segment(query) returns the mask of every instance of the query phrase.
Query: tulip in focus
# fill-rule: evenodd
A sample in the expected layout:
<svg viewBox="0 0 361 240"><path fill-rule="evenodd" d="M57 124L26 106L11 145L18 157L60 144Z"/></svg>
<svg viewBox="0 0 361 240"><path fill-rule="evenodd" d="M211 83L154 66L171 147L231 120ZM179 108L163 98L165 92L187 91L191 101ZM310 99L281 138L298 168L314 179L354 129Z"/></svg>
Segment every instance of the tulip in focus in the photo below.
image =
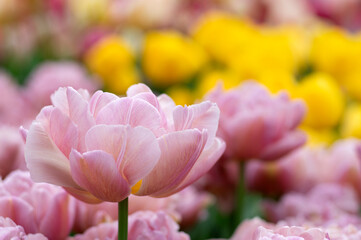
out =
<svg viewBox="0 0 361 240"><path fill-rule="evenodd" d="M179 227L175 221L163 212L139 211L129 216L128 234L128 240L147 239L157 239L180 240L190 240L189 236L183 232L179 232ZM83 234L79 234L74 237L68 239L70 240L82 240L103 239L114 240L118 239L117 232L117 222L112 223L106 223L95 226L89 229Z"/></svg>
<svg viewBox="0 0 361 240"><path fill-rule="evenodd" d="M0 216L11 218L15 223L22 226L26 233L41 233L50 239L57 239L61 240L66 238L70 232L73 224L75 207L74 203L74 199L69 196L62 188L44 183L33 183L28 172L18 171L14 171L3 180L0 184Z"/></svg>
<svg viewBox="0 0 361 240"><path fill-rule="evenodd" d="M230 157L234 157L244 160L255 158L270 160L278 158L301 146L306 140L305 134L295 129L301 121L305 112L305 108L302 102L298 100L290 101L287 94L283 92L273 96L262 86L254 82L249 81L244 83L240 87L224 92L219 88L209 93L206 98L217 103L221 111L219 127L217 135L225 140L227 144L226 155Z"/></svg>
<svg viewBox="0 0 361 240"><path fill-rule="evenodd" d="M18 225L13 221L9 218L5 218L2 216L0 216L0 239L6 240L7 239L13 239L34 240L47 240L47 238L43 235L39 233L37 234L26 234L23 227Z"/></svg>
<svg viewBox="0 0 361 240"><path fill-rule="evenodd" d="M142 84L138 84L128 88L127 97L120 98L115 95L98 91L90 97L88 92L71 88L61 88L52 95L52 101L53 105L44 107L30 127L27 133L25 149L25 158L32 177L34 181L50 183L64 187L67 191L83 201L93 203L102 201L119 202L128 197L131 192L137 195L148 195L156 197L165 197L181 190L198 179L213 166L224 151L225 145L223 141L215 136L217 130L219 115L219 110L216 104L207 101L187 107L176 106L168 96L162 95L157 98L148 87Z"/></svg>

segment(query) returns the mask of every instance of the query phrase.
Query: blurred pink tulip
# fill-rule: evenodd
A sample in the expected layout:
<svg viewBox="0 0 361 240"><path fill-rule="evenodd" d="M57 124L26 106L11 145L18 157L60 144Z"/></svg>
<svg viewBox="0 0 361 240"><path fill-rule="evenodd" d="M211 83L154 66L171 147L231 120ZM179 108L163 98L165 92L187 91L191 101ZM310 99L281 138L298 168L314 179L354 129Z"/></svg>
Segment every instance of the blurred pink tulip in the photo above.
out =
<svg viewBox="0 0 361 240"><path fill-rule="evenodd" d="M324 184L316 186L308 192L304 194L300 193L289 193L283 196L279 203L265 202L266 215L267 219L275 222L282 221L289 225L303 226L304 225L320 227L327 227L336 225L340 227L344 227L351 224L361 226L361 218L358 217L359 203L356 193L349 187L333 184ZM307 203L307 207L303 207L305 203Z"/></svg>
<svg viewBox="0 0 361 240"><path fill-rule="evenodd" d="M17 127L23 123L24 119L27 119L27 115L28 111L25 104L24 100L22 97L19 89L13 81L10 76L5 73L0 71L0 92L1 96L0 103L0 124L11 125Z"/></svg>
<svg viewBox="0 0 361 240"><path fill-rule="evenodd" d="M243 221L237 228L235 232L232 236L230 240L252 240L259 227L264 227L268 229L274 229L275 225L271 223L268 223L258 218L254 218L252 219Z"/></svg>
<svg viewBox="0 0 361 240"><path fill-rule="evenodd" d="M108 222L112 222L118 219L118 204L111 202L104 202L97 204L89 204L79 200L76 200L76 204L75 219L73 229L74 232L83 232L89 228L95 226L99 224Z"/></svg>
<svg viewBox="0 0 361 240"><path fill-rule="evenodd" d="M258 191L268 195L272 195L276 196L286 192L292 191L307 192L314 186L321 183L333 183L346 184L352 186L361 198L361 189L360 185L361 179L361 168L357 154L356 148L361 142L355 139L348 139L336 142L329 148L321 147L305 147L291 153L275 162L267 163L260 161L252 161L247 164L246 169L246 181L247 185L250 190Z"/></svg>
<svg viewBox="0 0 361 240"><path fill-rule="evenodd" d="M327 155L326 149L322 148L313 148L305 147L295 151L288 155L274 162L252 161L249 162L246 167L245 174L247 187L251 190L261 192L267 195L273 196L277 196L286 192L293 191L297 191L306 192L316 184L323 182L330 182L330 171L331 167Z"/></svg>
<svg viewBox="0 0 361 240"><path fill-rule="evenodd" d="M305 239L310 240L331 240L328 235L328 234L323 231L322 229L316 228L309 228L309 229L301 227L294 226L290 227L288 226L276 228L275 230L268 229L261 226L262 227L259 227L256 233L253 237L252 240L271 240L269 239L276 240L301 240Z"/></svg>
<svg viewBox="0 0 361 240"><path fill-rule="evenodd" d="M157 98L148 87L142 84L138 84L128 88L127 97L120 98L115 95L98 91L90 98L87 91L76 91L72 88L61 88L52 95L53 106L44 107L30 127L26 137L25 158L32 177L36 181L43 181L65 187L67 191L84 201L91 202L107 201L118 202L129 196L132 187L133 193L137 195L149 195L159 197L167 196L181 190L195 181L211 168L223 152L225 147L224 142L215 136L218 122L219 110L216 105L210 102L205 102L187 107L175 106L174 102L167 96L163 95Z"/></svg>
<svg viewBox="0 0 361 240"><path fill-rule="evenodd" d="M208 94L208 99L217 103L221 111L218 134L217 135L225 140L227 144L226 155L230 157L235 157L244 160L255 158L270 160L276 159L286 154L304 144L306 140L306 136L295 128L300 124L305 112L305 105L300 101L296 100L290 101L288 95L284 92L280 93L276 96L272 96L265 87L255 82L248 81L244 83L239 87L224 93L219 87Z"/></svg>
<svg viewBox="0 0 361 240"><path fill-rule="evenodd" d="M155 239L160 240L190 240L189 236L183 232L179 232L179 227L175 221L163 212L139 211L129 216L128 221L128 240L136 240L138 239L151 240ZM117 233L117 221L112 223L106 223L93 227L89 229L83 234L79 234L72 238L68 238L68 240L74 239L75 240L87 240L100 239L115 240L118 238Z"/></svg>
<svg viewBox="0 0 361 240"><path fill-rule="evenodd" d="M18 129L14 127L6 126L0 126L0 147L1 145L0 152L0 178L4 178L12 171L17 169L26 170L24 155L24 145Z"/></svg>
<svg viewBox="0 0 361 240"><path fill-rule="evenodd" d="M62 61L58 62L50 62L44 63L35 69L31 74L28 80L24 93L29 103L30 103L34 106L36 113L43 107L51 104L50 95L60 87L66 87L70 86L76 89L85 89L92 93L98 89L100 84L95 82L92 78L87 75L85 69L78 64L74 62L68 61Z"/></svg>
<svg viewBox="0 0 361 240"><path fill-rule="evenodd" d="M63 239L69 234L73 224L74 218L74 199L69 196L62 188L43 183L33 183L28 172L16 171L8 175L6 179L0 183L0 216L11 218L15 223L20 225L24 228L26 233L41 233L51 239Z"/></svg>
<svg viewBox="0 0 361 240"><path fill-rule="evenodd" d="M0 239L3 240L14 240L18 239L27 240L47 240L47 239L44 235L37 233L39 234L32 234L26 235L26 234L22 226L16 225L16 223L9 218L5 218L1 216L0 217Z"/></svg>

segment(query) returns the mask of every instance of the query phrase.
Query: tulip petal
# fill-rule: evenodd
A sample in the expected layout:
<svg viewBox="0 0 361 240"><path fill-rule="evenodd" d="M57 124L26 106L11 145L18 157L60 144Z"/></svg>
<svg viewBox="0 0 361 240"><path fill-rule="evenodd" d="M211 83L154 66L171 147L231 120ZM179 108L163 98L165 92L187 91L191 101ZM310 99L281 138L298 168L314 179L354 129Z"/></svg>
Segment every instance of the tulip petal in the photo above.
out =
<svg viewBox="0 0 361 240"><path fill-rule="evenodd" d="M219 138L215 138L213 144L209 147L203 151L199 158L194 165L191 170L181 184L171 191L167 193L163 193L162 195L156 195L157 197L161 197L168 196L175 193L180 191L184 188L188 186L197 180L212 168L214 165L219 159L223 153L225 149L226 145L224 141L223 140Z"/></svg>
<svg viewBox="0 0 361 240"><path fill-rule="evenodd" d="M97 124L118 125L129 125L133 127L142 126L150 129L154 132L157 132L161 126L161 116L155 107L149 103L141 99L121 98L106 105L99 113L96 119Z"/></svg>
<svg viewBox="0 0 361 240"><path fill-rule="evenodd" d="M97 125L88 131L86 138L86 144L88 151L99 149L111 154L116 161L117 167L127 180L129 185L133 185L149 173L157 163L161 153L157 140L154 135L150 130L143 127L139 127L133 128L129 126L109 125Z"/></svg>
<svg viewBox="0 0 361 240"><path fill-rule="evenodd" d="M50 130L51 138L63 154L68 157L72 148L77 148L78 142L78 132L77 128L71 120L56 107L52 112L50 117L49 126Z"/></svg>
<svg viewBox="0 0 361 240"><path fill-rule="evenodd" d="M130 192L130 188L128 183L118 171L115 161L111 155L103 151L98 150L87 152L82 155L74 149L73 150L70 155L70 161L72 176L77 183L96 197L104 201L119 202L129 196Z"/></svg>
<svg viewBox="0 0 361 240"><path fill-rule="evenodd" d="M38 122L34 121L30 127L27 137L25 148L25 159L29 170L31 174L32 179L37 182L46 182L51 183L57 185L69 187L79 187L73 180L70 173L70 168L69 161L65 155L61 152L55 144L50 138L48 134L44 129L42 125Z"/></svg>
<svg viewBox="0 0 361 240"><path fill-rule="evenodd" d="M261 159L268 160L273 160L278 158L284 155L290 151L303 145L306 141L306 135L301 131L295 131L289 133L279 140L269 145L263 150L262 151L262 155L258 157Z"/></svg>
<svg viewBox="0 0 361 240"><path fill-rule="evenodd" d="M139 83L140 84L135 84L129 87L126 93L128 97L132 97L136 95L141 93L145 93L149 92L152 93L151 89L147 86L145 84Z"/></svg>
<svg viewBox="0 0 361 240"><path fill-rule="evenodd" d="M29 233L34 233L38 232L37 224L37 220L35 216L34 208L29 203L22 199L17 197L7 196L3 196L5 197L0 197L0 216L7 217L11 218L15 223L24 227L25 231Z"/></svg>
<svg viewBox="0 0 361 240"><path fill-rule="evenodd" d="M94 196L90 193L85 190L81 190L76 188L73 188L63 187L67 192L76 198L87 203L93 204L97 204L102 202L103 201L99 199Z"/></svg>
<svg viewBox="0 0 361 240"><path fill-rule="evenodd" d="M208 144L212 144L217 131L220 112L216 104L209 101L207 101L199 104L195 104L189 107L185 106L186 107L178 106L175 108L173 113L174 117L174 127L176 131L184 130L187 129L196 128L202 131L202 129L207 129L209 138L208 139Z"/></svg>
<svg viewBox="0 0 361 240"><path fill-rule="evenodd" d="M205 130L202 132L196 129L191 129L178 132L174 132L164 135L159 138L159 143L162 154L158 163L147 177L143 179L142 185L139 191L136 195L150 195L161 194L168 191L180 183L189 172L199 157L207 141L207 131Z"/></svg>
<svg viewBox="0 0 361 240"><path fill-rule="evenodd" d="M92 96L89 102L90 111L94 118L97 116L99 111L105 106L112 101L113 101L119 98L114 94L106 92L99 90Z"/></svg>

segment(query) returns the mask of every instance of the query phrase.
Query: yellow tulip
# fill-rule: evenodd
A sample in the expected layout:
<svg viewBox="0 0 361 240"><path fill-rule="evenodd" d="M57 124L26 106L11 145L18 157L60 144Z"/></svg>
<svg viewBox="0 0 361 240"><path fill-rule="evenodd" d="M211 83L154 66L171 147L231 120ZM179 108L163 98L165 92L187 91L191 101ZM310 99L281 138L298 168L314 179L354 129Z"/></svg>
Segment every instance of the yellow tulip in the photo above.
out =
<svg viewBox="0 0 361 240"><path fill-rule="evenodd" d="M254 35L256 35L258 30L249 23L234 16L221 13L212 13L204 16L195 27L193 33L194 39L202 45L211 56L213 58L217 61L223 63L229 62L235 53L241 54L245 50L247 49L249 44L253 39Z"/></svg>
<svg viewBox="0 0 361 240"><path fill-rule="evenodd" d="M295 80L294 75L290 72L284 71L277 69L279 70L267 71L261 71L256 79L258 82L266 86L272 93L276 93L282 90L285 90L289 92L290 96L294 96L295 86Z"/></svg>
<svg viewBox="0 0 361 240"><path fill-rule="evenodd" d="M335 28L322 31L315 38L312 45L311 54L311 61L317 70L324 71L333 75L338 80L342 82L345 75L351 73L356 69L360 68L361 64L361 37L351 35L340 29Z"/></svg>
<svg viewBox="0 0 361 240"><path fill-rule="evenodd" d="M71 16L75 18L75 19L79 25L90 25L94 24L107 22L109 19L109 14L110 0L77 0L75 1L66 1L69 3L69 7L71 14Z"/></svg>
<svg viewBox="0 0 361 240"><path fill-rule="evenodd" d="M330 145L337 139L337 135L333 129L317 129L305 126L302 126L301 128L307 135L307 145L311 146L326 145Z"/></svg>
<svg viewBox="0 0 361 240"><path fill-rule="evenodd" d="M131 50L120 37L112 36L102 40L91 48L85 55L85 62L90 71L98 75L103 82L104 88L118 94L123 94L128 87L133 84L139 82L139 77L135 67L135 62L133 54Z"/></svg>
<svg viewBox="0 0 361 240"><path fill-rule="evenodd" d="M328 128L336 126L338 124L343 112L344 106L344 98L340 88L335 81L331 76L324 73L313 73L302 80L300 84L297 87L296 92L296 96L302 99L306 102L307 108L308 110L304 122L304 124L311 127L320 128Z"/></svg>
<svg viewBox="0 0 361 240"><path fill-rule="evenodd" d="M197 73L206 62L207 58L204 50L195 42L191 39L184 36L177 32L171 31L156 32L152 32L147 34L145 38L143 56L142 62L144 71L146 75L153 84L157 86L166 87L170 85L187 81Z"/></svg>
<svg viewBox="0 0 361 240"><path fill-rule="evenodd" d="M176 85L167 89L166 94L170 96L177 105L190 105L194 103L195 97L194 99L194 95L192 92L189 88L182 86Z"/></svg>
<svg viewBox="0 0 361 240"><path fill-rule="evenodd" d="M212 69L213 70L206 71L200 78L196 88L196 94L198 98L201 98L208 92L219 84L223 84L223 88L225 89L229 89L239 85L241 81L241 78L235 73L230 70L224 69L226 70L222 70Z"/></svg>
<svg viewBox="0 0 361 240"><path fill-rule="evenodd" d="M344 137L354 137L361 138L361 104L359 103L355 103L357 104L353 104L348 107L347 108L344 114L344 117L342 122L340 132L341 130L341 136Z"/></svg>

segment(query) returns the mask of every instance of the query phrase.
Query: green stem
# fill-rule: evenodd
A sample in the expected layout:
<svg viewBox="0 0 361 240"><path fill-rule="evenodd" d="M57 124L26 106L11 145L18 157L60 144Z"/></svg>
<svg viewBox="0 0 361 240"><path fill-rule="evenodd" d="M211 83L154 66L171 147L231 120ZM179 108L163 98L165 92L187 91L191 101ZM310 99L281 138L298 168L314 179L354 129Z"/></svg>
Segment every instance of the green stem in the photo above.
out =
<svg viewBox="0 0 361 240"><path fill-rule="evenodd" d="M128 230L128 198L127 198L122 201L118 203L118 240L127 240Z"/></svg>

